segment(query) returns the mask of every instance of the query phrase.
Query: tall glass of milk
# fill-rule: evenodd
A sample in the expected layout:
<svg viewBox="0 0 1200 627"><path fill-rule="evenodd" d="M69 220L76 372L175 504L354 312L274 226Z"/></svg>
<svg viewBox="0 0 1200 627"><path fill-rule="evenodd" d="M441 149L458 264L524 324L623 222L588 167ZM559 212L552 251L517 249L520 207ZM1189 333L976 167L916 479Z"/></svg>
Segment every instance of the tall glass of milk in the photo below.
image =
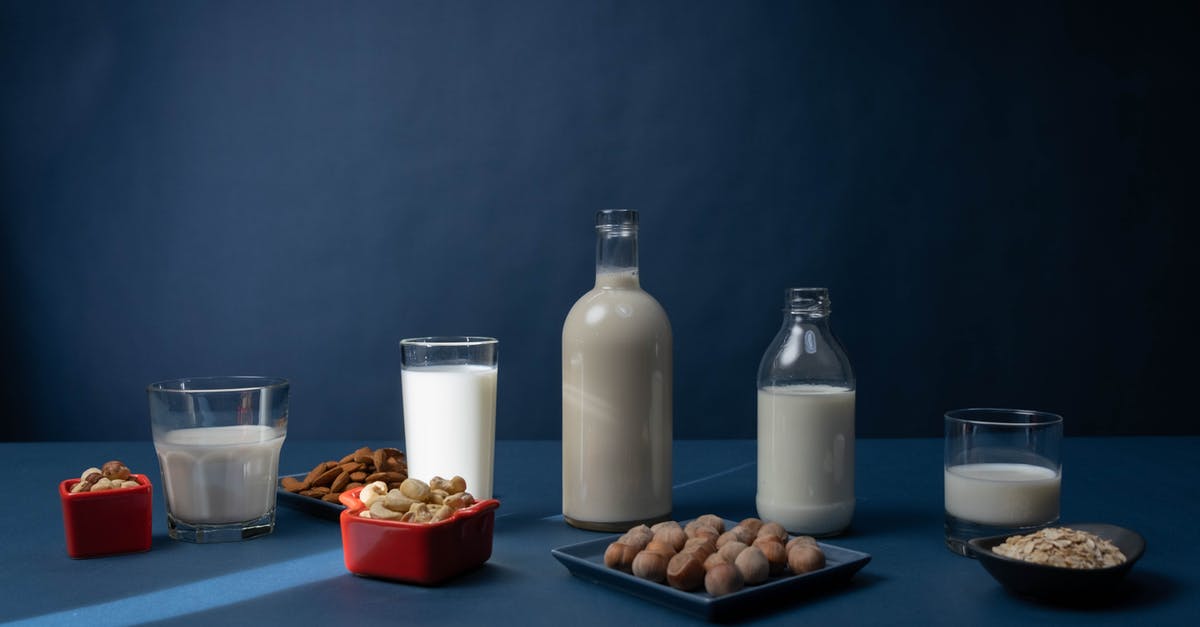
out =
<svg viewBox="0 0 1200 627"><path fill-rule="evenodd" d="M783 325L764 354L758 373L757 412L757 480L756 505L760 518L780 523L790 532L815 536L836 535L849 526L855 509L855 379L848 357L830 328L831 302L826 288L790 288L785 290Z"/></svg>
<svg viewBox="0 0 1200 627"><path fill-rule="evenodd" d="M1025 533L1057 522L1059 518L1061 472L1060 449L1062 434L1062 417L1051 413L1027 410L972 408L951 411L945 414L944 490L945 516L945 542L950 550L961 555L969 555L966 543L970 538L1004 534Z"/></svg>
<svg viewBox="0 0 1200 627"><path fill-rule="evenodd" d="M198 543L239 541L269 534L274 528L276 483L280 450L286 435L290 385L286 379L263 377L205 377L161 381L147 386L153 438L163 478L169 536L175 539Z"/></svg>
<svg viewBox="0 0 1200 627"><path fill-rule="evenodd" d="M401 340L401 380L405 443L409 476L428 482L434 475L449 479L458 474L466 481L467 491L478 499L492 498L493 489L493 470L498 369L498 342L495 338L468 336L412 338Z"/></svg>

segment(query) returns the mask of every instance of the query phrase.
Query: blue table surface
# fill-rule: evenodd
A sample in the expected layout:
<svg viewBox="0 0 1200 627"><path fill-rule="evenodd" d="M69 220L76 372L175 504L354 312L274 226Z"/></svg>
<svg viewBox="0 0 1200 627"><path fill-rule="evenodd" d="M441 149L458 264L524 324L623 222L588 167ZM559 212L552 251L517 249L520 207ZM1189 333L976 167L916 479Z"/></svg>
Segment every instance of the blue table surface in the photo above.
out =
<svg viewBox="0 0 1200 627"><path fill-rule="evenodd" d="M493 556L485 566L437 587L419 587L353 576L344 569L338 523L280 507L274 534L243 543L198 546L167 538L160 485L154 488L153 548L146 553L73 561L66 554L57 482L115 457L157 481L159 475L152 443L146 442L0 443L17 503L3 518L0 621L94 625L154 622L209 624L258 622L312 624L664 624L697 622L685 614L575 578L551 556L550 549L604 536L567 527L560 516L560 444L556 441L498 441L495 488L502 505L497 515ZM846 587L744 618L754 624L1110 624L1197 624L1200 615L1197 534L1200 437L1115 437L1065 439L1062 514L1063 522L1109 522L1139 531L1147 539L1148 550L1118 591L1098 607L1067 607L1025 600L1006 593L975 561L949 553L942 541L942 443L940 439L860 440L857 447L857 509L851 531L827 542L871 554L874 558ZM674 516L680 520L711 512L734 520L755 515L755 443L751 440L675 442ZM397 446L398 442L287 441L282 452L281 473L296 473L361 446Z"/></svg>

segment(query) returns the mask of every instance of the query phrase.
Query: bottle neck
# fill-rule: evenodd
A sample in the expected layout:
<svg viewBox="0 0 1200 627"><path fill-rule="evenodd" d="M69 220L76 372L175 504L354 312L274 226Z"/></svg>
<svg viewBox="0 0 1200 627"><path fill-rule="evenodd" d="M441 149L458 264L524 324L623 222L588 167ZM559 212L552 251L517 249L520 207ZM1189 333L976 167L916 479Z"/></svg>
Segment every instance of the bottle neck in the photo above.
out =
<svg viewBox="0 0 1200 627"><path fill-rule="evenodd" d="M637 229L635 225L617 227L605 226L597 228L596 265L596 287L639 288L638 268Z"/></svg>

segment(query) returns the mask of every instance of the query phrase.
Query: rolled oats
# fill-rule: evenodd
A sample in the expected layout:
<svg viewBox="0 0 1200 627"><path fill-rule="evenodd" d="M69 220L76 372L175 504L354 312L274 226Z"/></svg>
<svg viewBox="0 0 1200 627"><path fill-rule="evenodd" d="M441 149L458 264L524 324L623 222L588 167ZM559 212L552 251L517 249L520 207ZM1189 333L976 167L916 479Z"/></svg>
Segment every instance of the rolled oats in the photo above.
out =
<svg viewBox="0 0 1200 627"><path fill-rule="evenodd" d="M1034 533L1009 537L1003 543L992 547L994 553L1007 557L1044 565L1080 569L1096 569L1114 566L1126 562L1126 556L1111 542L1093 534L1064 527L1043 529Z"/></svg>

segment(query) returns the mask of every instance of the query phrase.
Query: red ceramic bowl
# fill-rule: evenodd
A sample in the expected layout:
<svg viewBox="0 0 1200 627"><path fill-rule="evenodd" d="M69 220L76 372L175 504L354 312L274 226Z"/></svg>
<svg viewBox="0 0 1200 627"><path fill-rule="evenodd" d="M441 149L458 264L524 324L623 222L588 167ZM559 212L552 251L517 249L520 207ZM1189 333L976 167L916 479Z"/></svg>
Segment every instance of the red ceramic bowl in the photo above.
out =
<svg viewBox="0 0 1200 627"><path fill-rule="evenodd" d="M79 482L78 478L61 481L59 486L68 555L76 559L150 550L151 544L151 514L152 486L146 475L134 474L133 478L140 486L95 492L70 493L70 489Z"/></svg>
<svg viewBox="0 0 1200 627"><path fill-rule="evenodd" d="M346 569L355 574L427 585L436 584L481 565L489 559L492 551L495 510L499 507L499 500L487 499L458 511L449 519L433 523L410 523L364 518L358 515L364 508L358 498L361 487L342 493L342 501L348 508L339 515Z"/></svg>

